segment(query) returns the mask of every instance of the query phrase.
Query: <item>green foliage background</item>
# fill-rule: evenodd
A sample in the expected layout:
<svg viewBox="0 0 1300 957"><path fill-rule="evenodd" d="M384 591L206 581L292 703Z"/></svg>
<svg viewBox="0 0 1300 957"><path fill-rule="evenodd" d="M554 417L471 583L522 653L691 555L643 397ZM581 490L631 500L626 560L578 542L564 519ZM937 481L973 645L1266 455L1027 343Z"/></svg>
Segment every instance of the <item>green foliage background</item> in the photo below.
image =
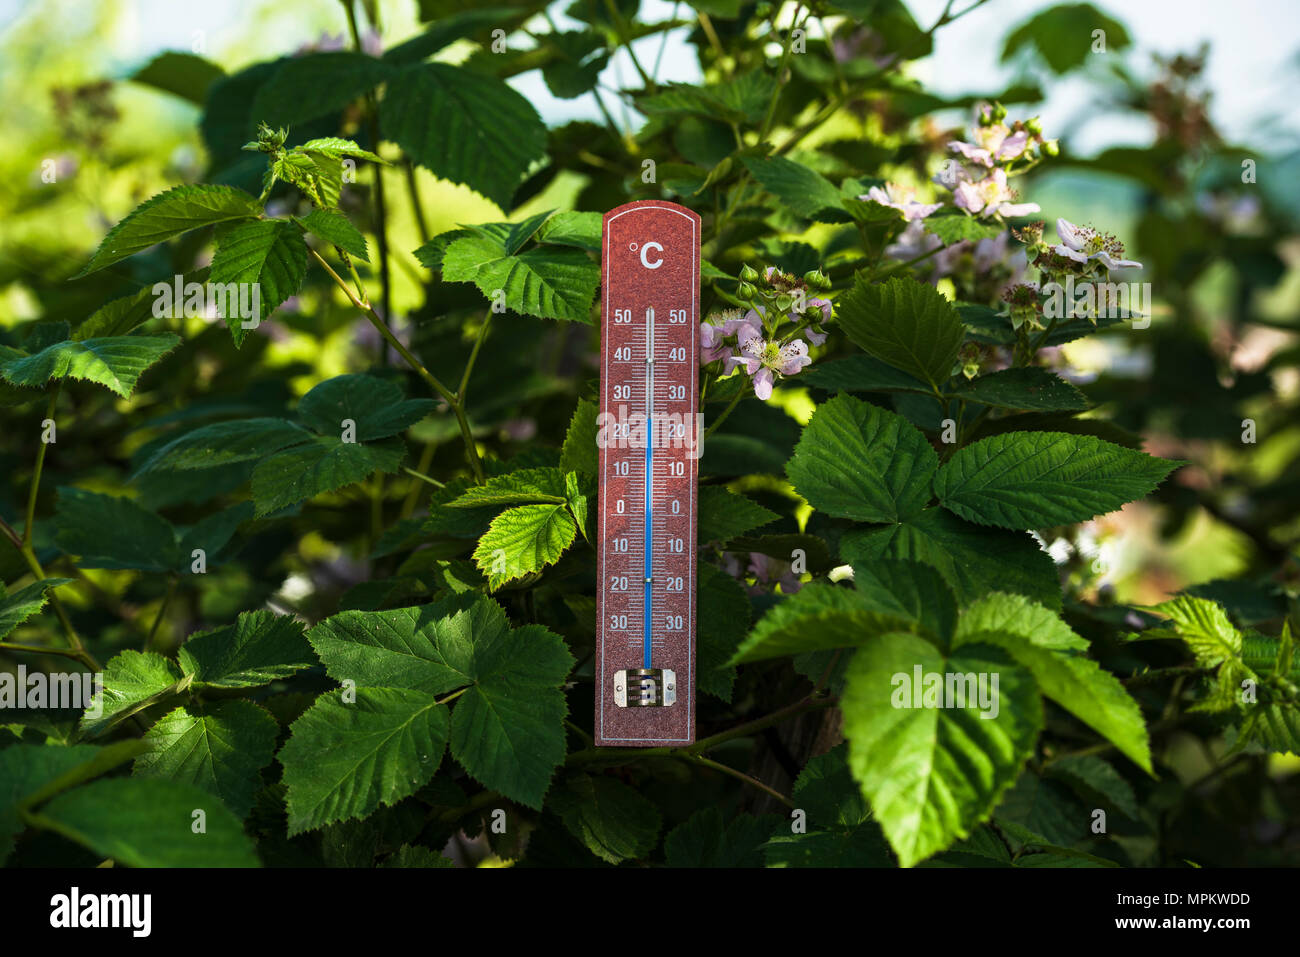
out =
<svg viewBox="0 0 1300 957"><path fill-rule="evenodd" d="M2 92L34 106L5 114L0 195L0 464L0 668L103 672L103 692L90 713L0 709L0 859L13 866L115 862L137 866L1220 866L1294 864L1300 845L1300 669L1292 650L1300 534L1300 359L1294 155L1224 140L1209 121L1196 57L1152 63L1121 23L1088 3L1051 6L1008 29L1003 54L1020 76L1010 89L941 98L913 79L937 29L976 6L921 25L899 0L848 0L783 7L726 0L679 4L674 22L642 22L635 0L556 4L583 27L560 31L536 1L473 9L427 0L298 10L346 39L295 51L284 10L266 17L239 58L175 51L123 72L79 53L116 19L114 5L74 5L81 34L53 36L38 18L6 37ZM701 463L700 740L692 748L613 752L591 747L599 230L603 210L651 196L691 205L705 218L703 312L751 303L763 266L828 286L835 314L811 365L759 401L745 375L701 374L710 432ZM906 226L899 211L857 198L888 181L929 187L977 103L996 100L1026 120L1046 85L1081 77L1117 113L1148 118L1152 144L1077 156L1070 139L1014 182L1051 223L1065 204L1122 238L1156 292L1150 325L1077 319L1040 328L1015 323L966 246L1007 225L948 209L926 226L953 253L943 274L883 254ZM264 319L255 332L216 317L155 314L152 285L175 278L261 284ZM893 707L892 676L915 668L1001 675L1000 713ZM595 85L616 50L679 29L698 51L702 84L660 84L642 63L621 91ZM606 121L548 125L505 81L535 70L557 98L599 97ZM799 590L743 570L754 555L787 561L797 548L808 562ZM792 24L805 30L806 51L785 43Z"/></svg>

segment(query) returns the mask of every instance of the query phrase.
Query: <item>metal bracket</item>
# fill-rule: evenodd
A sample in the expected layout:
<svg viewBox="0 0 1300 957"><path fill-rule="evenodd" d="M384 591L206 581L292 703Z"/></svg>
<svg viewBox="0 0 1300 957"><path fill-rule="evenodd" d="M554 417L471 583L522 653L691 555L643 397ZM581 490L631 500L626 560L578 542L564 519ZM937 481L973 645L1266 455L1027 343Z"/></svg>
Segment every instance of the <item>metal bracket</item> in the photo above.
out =
<svg viewBox="0 0 1300 957"><path fill-rule="evenodd" d="M676 703L676 676L674 671L669 669L631 669L615 671L614 702L619 707L668 707Z"/></svg>

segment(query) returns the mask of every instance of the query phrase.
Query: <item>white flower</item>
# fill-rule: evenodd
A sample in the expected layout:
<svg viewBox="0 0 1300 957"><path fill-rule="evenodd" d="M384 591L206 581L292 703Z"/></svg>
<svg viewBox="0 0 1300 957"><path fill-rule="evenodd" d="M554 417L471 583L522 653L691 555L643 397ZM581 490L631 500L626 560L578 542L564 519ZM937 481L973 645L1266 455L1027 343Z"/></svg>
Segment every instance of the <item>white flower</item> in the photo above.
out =
<svg viewBox="0 0 1300 957"><path fill-rule="evenodd" d="M1057 218L1057 230L1061 243L1052 247L1053 252L1080 263L1095 259L1104 265L1107 270L1123 268L1142 268L1142 263L1122 258L1125 248L1115 237L1101 233L1091 227L1074 225L1063 218Z"/></svg>

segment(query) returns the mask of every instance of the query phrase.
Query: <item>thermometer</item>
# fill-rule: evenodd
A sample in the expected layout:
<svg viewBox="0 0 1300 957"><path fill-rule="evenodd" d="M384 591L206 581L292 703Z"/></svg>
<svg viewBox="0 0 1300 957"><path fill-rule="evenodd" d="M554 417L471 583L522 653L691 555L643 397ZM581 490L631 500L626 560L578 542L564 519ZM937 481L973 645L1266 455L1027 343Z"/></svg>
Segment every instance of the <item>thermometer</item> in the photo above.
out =
<svg viewBox="0 0 1300 957"><path fill-rule="evenodd" d="M697 467L702 438L698 412L700 217L689 209L663 200L631 202L608 212L603 219L601 388L599 424L598 608L595 737L598 746L647 747L694 742Z"/></svg>

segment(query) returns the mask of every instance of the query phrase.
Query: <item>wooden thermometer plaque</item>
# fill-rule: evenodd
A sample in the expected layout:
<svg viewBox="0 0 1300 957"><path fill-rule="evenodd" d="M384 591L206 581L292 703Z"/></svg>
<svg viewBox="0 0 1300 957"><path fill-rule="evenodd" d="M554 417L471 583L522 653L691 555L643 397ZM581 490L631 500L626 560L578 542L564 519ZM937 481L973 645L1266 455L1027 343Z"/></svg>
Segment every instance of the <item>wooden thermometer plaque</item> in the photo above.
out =
<svg viewBox="0 0 1300 957"><path fill-rule="evenodd" d="M644 747L683 745L694 742L695 679L697 470L702 434L698 421L698 355L700 248L700 216L685 207L658 200L632 202L607 212L603 219L601 396L599 425L598 608L595 737L598 746Z"/></svg>

